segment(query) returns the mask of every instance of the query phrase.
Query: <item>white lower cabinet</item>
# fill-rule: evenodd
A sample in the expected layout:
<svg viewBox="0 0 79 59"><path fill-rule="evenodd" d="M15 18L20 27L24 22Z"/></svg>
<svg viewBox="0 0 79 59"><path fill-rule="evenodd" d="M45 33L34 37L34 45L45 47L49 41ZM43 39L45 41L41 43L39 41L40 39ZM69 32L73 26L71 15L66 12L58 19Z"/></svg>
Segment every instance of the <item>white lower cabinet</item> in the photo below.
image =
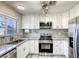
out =
<svg viewBox="0 0 79 59"><path fill-rule="evenodd" d="M66 55L64 56L68 57L68 42L67 42L63 40L53 40L53 54L58 55Z"/></svg>
<svg viewBox="0 0 79 59"><path fill-rule="evenodd" d="M39 45L38 47L39 43L38 45L39 41L37 40L35 40L34 43L34 53L38 54L39 53L38 49L39 51Z"/></svg>
<svg viewBox="0 0 79 59"><path fill-rule="evenodd" d="M17 58L21 58L24 57L24 49L22 48L24 48L23 44L17 47Z"/></svg>
<svg viewBox="0 0 79 59"><path fill-rule="evenodd" d="M25 58L28 54L29 53L38 54L39 52L39 40L29 40L25 42L24 43L17 47L17 58ZM55 40L54 38L53 43L53 54L56 55L66 55L64 56L68 57L68 44L69 46L68 41L62 40Z"/></svg>
<svg viewBox="0 0 79 59"><path fill-rule="evenodd" d="M35 54L33 53L37 54L38 52L38 40L30 40L30 48L29 46L30 50L30 53L32 53Z"/></svg>
<svg viewBox="0 0 79 59"><path fill-rule="evenodd" d="M30 47L29 45L30 53L34 53L34 40L29 40L29 43Z"/></svg>
<svg viewBox="0 0 79 59"><path fill-rule="evenodd" d="M53 54L64 54L62 48L63 47L61 41L53 41Z"/></svg>
<svg viewBox="0 0 79 59"><path fill-rule="evenodd" d="M65 41L67 42L63 42L64 44L64 55L67 57L69 57L69 42Z"/></svg>
<svg viewBox="0 0 79 59"><path fill-rule="evenodd" d="M25 42L17 47L16 50L17 48L17 58L25 58L29 52L28 47L28 42L29 41Z"/></svg>
<svg viewBox="0 0 79 59"><path fill-rule="evenodd" d="M24 51L24 56L26 57L27 56L29 52L28 41L24 43L24 49L23 47Z"/></svg>

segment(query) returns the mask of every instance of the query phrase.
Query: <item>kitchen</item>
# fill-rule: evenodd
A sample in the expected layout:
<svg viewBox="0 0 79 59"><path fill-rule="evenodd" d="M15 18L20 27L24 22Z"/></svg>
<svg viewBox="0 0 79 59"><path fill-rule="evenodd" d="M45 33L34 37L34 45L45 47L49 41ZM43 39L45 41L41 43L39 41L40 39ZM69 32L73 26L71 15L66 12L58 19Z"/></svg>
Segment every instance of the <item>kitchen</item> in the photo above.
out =
<svg viewBox="0 0 79 59"><path fill-rule="evenodd" d="M77 58L79 57L78 54L78 43L76 39L78 39L78 32L77 28L79 12L79 1L0 1L0 58ZM62 7L62 11L61 9ZM75 23L75 27L74 25Z"/></svg>

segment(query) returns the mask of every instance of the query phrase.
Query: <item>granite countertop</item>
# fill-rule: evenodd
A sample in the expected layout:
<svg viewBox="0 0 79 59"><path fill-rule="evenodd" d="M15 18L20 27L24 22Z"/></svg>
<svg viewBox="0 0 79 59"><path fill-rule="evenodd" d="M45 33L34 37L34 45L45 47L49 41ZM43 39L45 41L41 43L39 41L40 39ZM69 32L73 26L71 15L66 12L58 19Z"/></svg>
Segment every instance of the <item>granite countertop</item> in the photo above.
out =
<svg viewBox="0 0 79 59"><path fill-rule="evenodd" d="M13 45L9 44L11 45L1 45L0 48L0 56L1 56L11 50L15 48L16 46L17 45Z"/></svg>
<svg viewBox="0 0 79 59"><path fill-rule="evenodd" d="M28 40L23 40L23 41L16 44L8 44L0 45L0 56L5 55L3 54L7 53L13 49L14 49L18 46L27 41Z"/></svg>
<svg viewBox="0 0 79 59"><path fill-rule="evenodd" d="M53 37L53 39L68 39L68 37Z"/></svg>
<svg viewBox="0 0 79 59"><path fill-rule="evenodd" d="M24 38L17 38L20 39L25 40L23 39L32 40L30 39L35 40L39 40L41 38L39 37L28 37Z"/></svg>
<svg viewBox="0 0 79 59"><path fill-rule="evenodd" d="M31 40L31 39L34 40L35 39L35 40L39 40L39 38L18 38L18 39L22 39L23 41L16 44L4 44L4 45L0 45L0 56L4 55L5 53L9 52L11 50L19 46L20 45L29 40ZM59 39L59 38L54 38L54 41L55 39ZM62 39L67 39L67 38L62 38ZM61 38L60 39L61 39Z"/></svg>

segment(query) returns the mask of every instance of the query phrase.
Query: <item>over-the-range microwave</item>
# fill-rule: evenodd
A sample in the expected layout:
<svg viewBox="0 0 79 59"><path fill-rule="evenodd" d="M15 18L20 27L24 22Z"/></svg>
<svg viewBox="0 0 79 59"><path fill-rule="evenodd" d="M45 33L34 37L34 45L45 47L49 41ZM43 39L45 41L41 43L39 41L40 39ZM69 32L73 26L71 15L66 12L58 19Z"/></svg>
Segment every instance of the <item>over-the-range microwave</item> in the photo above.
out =
<svg viewBox="0 0 79 59"><path fill-rule="evenodd" d="M52 29L52 22L40 22L40 29Z"/></svg>

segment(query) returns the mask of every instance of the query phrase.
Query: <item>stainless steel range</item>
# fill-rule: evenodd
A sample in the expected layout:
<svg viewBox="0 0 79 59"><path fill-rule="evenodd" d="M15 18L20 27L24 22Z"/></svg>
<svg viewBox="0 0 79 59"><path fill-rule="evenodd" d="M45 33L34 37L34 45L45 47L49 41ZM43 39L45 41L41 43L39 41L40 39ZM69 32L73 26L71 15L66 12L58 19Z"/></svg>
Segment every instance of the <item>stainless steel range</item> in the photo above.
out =
<svg viewBox="0 0 79 59"><path fill-rule="evenodd" d="M40 36L39 43L39 52L46 53L53 53L53 44L52 35L46 34L44 34Z"/></svg>

